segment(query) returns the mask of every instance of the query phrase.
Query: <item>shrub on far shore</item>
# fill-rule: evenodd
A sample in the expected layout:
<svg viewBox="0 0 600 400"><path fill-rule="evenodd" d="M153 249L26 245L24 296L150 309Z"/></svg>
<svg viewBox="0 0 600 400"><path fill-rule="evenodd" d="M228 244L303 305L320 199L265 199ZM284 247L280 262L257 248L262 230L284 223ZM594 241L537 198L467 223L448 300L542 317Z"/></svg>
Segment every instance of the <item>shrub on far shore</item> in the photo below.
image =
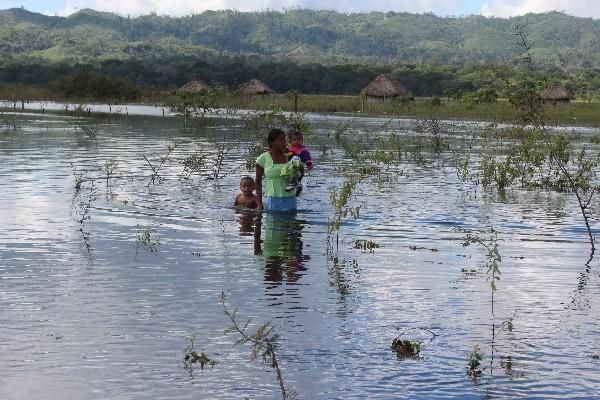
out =
<svg viewBox="0 0 600 400"><path fill-rule="evenodd" d="M111 100L132 101L139 100L142 94L141 89L123 79L117 77L101 75L90 71L80 71L64 76L48 83L48 88L57 98L72 99L90 99L107 101Z"/></svg>

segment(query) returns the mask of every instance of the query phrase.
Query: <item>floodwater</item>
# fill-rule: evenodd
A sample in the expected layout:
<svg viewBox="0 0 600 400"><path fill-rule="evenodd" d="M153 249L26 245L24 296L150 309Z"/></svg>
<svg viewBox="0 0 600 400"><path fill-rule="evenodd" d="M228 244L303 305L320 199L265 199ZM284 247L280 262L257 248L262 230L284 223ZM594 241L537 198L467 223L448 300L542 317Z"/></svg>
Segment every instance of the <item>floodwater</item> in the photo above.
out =
<svg viewBox="0 0 600 400"><path fill-rule="evenodd" d="M356 168L330 137L340 118L314 118L311 125L329 149L308 139L316 167L305 180L297 214L284 216L241 213L231 207L241 176L247 173L245 161L253 132L239 120L214 121L183 130L178 119L135 115L85 120L96 135L92 140L70 117L34 113L17 115L18 130L0 127L0 399L272 399L281 397L275 371L258 359L252 360L249 345L233 346L240 334L223 332L231 325L220 302L223 291L229 311L236 308L240 324L251 318L250 331L269 321L278 337L276 355L286 388L300 399L567 398L600 398L600 328L597 311L600 300L599 257L586 265L591 247L574 196L548 191L509 190L504 196L458 180L451 153L423 154L427 162L406 161L384 178L361 181L352 204L362 206L359 218L348 217L328 253L328 222L334 214L328 196L344 179L344 168ZM465 234L455 228L474 232L489 240L491 227L497 232L501 275L492 294L483 246L462 246ZM217 154L218 147L227 149L217 180L205 179L212 169L185 179L182 161L197 150ZM195 335L195 350L204 352L218 364L185 368L183 349ZM389 346L402 333L401 338L422 344L419 357L400 358ZM467 373L467 357L477 344L483 354L479 375ZM469 131L446 135L444 140L460 147L468 142ZM380 245L371 252L354 248L353 239L370 240ZM158 170L153 183L151 164Z"/></svg>

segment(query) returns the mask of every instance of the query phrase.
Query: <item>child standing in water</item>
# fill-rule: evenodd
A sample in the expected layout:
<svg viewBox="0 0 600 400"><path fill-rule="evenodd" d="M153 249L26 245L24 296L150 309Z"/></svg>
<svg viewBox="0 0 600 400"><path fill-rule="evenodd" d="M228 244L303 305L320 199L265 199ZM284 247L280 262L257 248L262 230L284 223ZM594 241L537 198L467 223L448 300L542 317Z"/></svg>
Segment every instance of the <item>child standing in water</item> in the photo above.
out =
<svg viewBox="0 0 600 400"><path fill-rule="evenodd" d="M254 179L249 176L243 176L240 181L240 189L241 193L237 195L234 202L234 206L237 206L249 208L257 208L258 204L256 196L253 192L254 192L255 188L255 183Z"/></svg>
<svg viewBox="0 0 600 400"><path fill-rule="evenodd" d="M303 134L299 131L294 129L289 132L290 145L288 147L288 160L296 159L302 162L308 170L312 169L313 164L310 153L303 143ZM296 196L299 196L302 190L302 186L301 182L302 176L301 176L291 181L286 188L287 191L296 190Z"/></svg>

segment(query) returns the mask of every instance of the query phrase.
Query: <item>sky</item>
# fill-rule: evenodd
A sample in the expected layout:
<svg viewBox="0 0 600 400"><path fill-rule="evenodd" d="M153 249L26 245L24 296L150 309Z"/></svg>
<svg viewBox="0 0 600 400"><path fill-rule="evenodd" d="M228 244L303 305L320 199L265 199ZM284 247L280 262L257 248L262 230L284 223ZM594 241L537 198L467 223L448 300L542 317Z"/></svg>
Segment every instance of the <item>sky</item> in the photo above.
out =
<svg viewBox="0 0 600 400"><path fill-rule="evenodd" d="M206 10L231 9L242 11L249 11L270 9L277 10L296 8L325 9L347 12L388 11L419 13L430 12L442 16L465 16L475 14L499 17L509 17L534 12L543 12L555 10L582 17L600 18L600 0L594 0L395 0L229 0L31 0L0 0L0 9L24 6L25 9L50 15L69 15L80 9L89 8L126 15L136 16L153 12L162 15L179 16L202 12Z"/></svg>

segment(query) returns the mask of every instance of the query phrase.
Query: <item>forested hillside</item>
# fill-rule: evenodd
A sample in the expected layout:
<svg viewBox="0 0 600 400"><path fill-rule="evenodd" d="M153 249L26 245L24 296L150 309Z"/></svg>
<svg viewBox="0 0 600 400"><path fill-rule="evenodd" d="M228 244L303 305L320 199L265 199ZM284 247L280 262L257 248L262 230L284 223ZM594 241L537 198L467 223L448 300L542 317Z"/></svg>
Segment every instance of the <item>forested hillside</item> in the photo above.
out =
<svg viewBox="0 0 600 400"><path fill-rule="evenodd" d="M47 16L20 9L0 10L0 84L45 86L64 77L92 79L101 82L104 76L121 79L139 87L175 88L196 77L205 80L212 86L224 86L232 90L252 78L261 79L279 93L294 90L303 93L334 94L356 94L380 73L391 72L416 96L439 96L443 94L469 92L488 87L505 88L519 75L523 48L519 46L515 31L516 25L525 33L537 62L538 72L565 86L581 98L598 98L600 94L600 21L573 17L561 13L533 14L510 19L477 17L443 18L430 14L387 13L345 14L329 11L298 10L244 13L233 11L207 12L180 18L153 15L131 18L85 9L68 17Z"/></svg>
<svg viewBox="0 0 600 400"><path fill-rule="evenodd" d="M600 21L569 16L561 13L531 14L510 19L490 18L475 16L459 18L444 18L429 14L389 13L344 14L331 11L291 10L284 12L261 12L211 11L180 18L152 15L130 18L86 9L65 18L32 13L22 9L0 10L0 54L5 61L10 59L37 58L54 61L83 62L111 59L151 59L198 57L207 60L220 55L252 55L325 63L364 62L402 62L424 64L505 63L516 58L513 27L518 24L525 29L537 55L544 58L557 58L558 54L578 65L600 66Z"/></svg>

